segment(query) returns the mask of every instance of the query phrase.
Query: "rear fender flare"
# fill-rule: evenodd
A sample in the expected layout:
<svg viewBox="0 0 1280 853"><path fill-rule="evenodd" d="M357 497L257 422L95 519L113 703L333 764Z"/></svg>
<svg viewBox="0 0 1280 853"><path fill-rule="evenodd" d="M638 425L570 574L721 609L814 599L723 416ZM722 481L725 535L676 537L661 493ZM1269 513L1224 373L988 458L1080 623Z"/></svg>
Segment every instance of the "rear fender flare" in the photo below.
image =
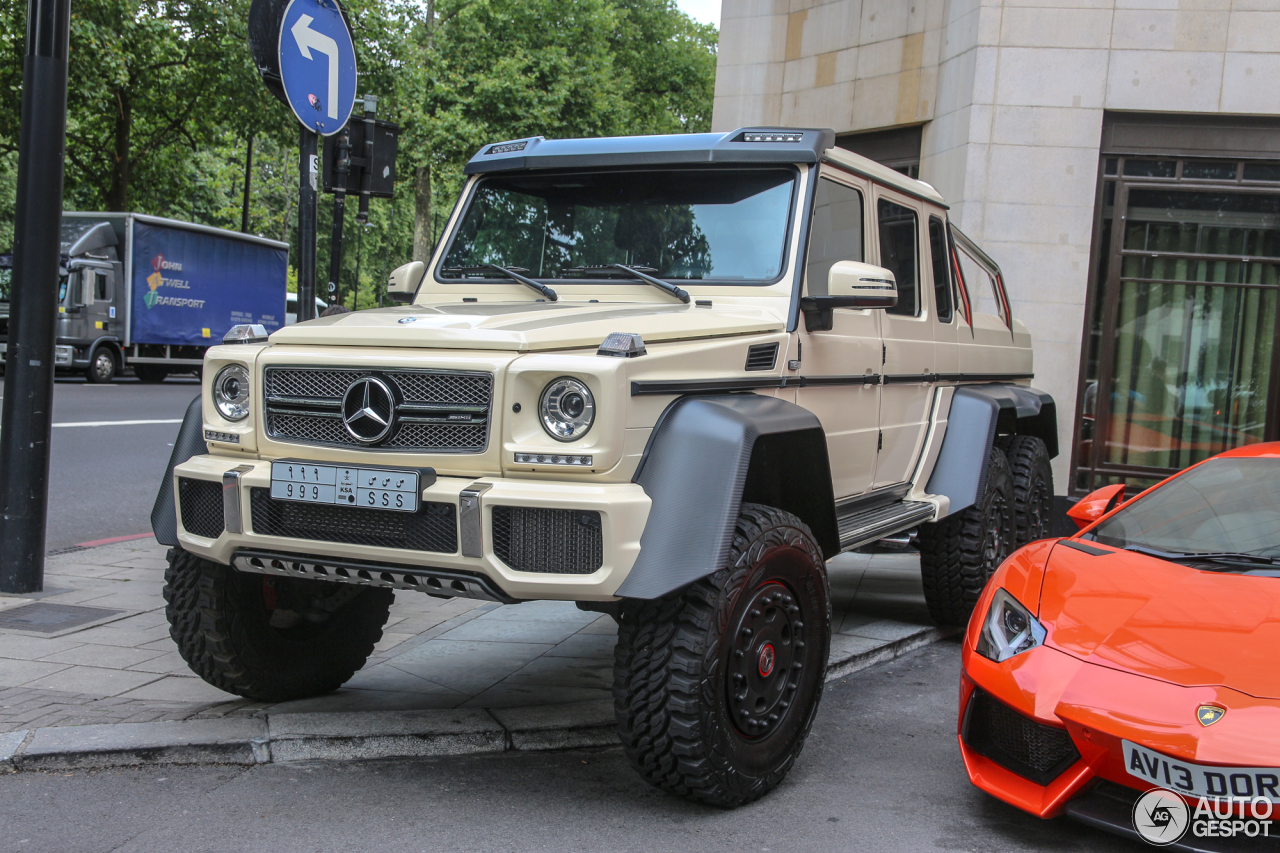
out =
<svg viewBox="0 0 1280 853"><path fill-rule="evenodd" d="M985 489L991 450L998 434L1029 435L1043 440L1052 459L1058 454L1056 406L1051 395L1029 387L999 383L957 387L954 393L941 448L925 488L926 493L946 496L950 502L949 514L957 513L973 505Z"/></svg>
<svg viewBox="0 0 1280 853"><path fill-rule="evenodd" d="M839 551L831 478L824 431L816 415L790 402L754 394L681 397L670 405L656 425L633 481L642 486L653 503L641 539L640 555L615 595L652 600L724 568L730 552L737 519L743 500L769 504L799 516L811 529L828 559Z"/></svg>

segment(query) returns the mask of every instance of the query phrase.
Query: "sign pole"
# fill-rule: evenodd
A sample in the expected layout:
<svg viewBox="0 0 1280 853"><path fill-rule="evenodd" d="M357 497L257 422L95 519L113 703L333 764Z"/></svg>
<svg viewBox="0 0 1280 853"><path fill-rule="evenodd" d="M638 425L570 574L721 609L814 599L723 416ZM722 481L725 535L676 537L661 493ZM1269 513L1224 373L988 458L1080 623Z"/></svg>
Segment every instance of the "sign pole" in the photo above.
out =
<svg viewBox="0 0 1280 853"><path fill-rule="evenodd" d="M0 593L33 593L43 589L44 550L48 504L48 483L60 251L60 227L63 190L70 0L28 0L15 213L10 325L0 437Z"/></svg>
<svg viewBox="0 0 1280 853"><path fill-rule="evenodd" d="M317 223L317 185L318 173L317 134L303 127L300 133L299 172L300 170L298 221L299 258L298 269L298 322L316 318L315 301Z"/></svg>
<svg viewBox="0 0 1280 853"><path fill-rule="evenodd" d="M333 184L334 197L330 252L330 265L327 300L330 306L341 303L340 278L343 256L343 235L345 215L345 201L347 176L350 169L349 130L344 128L336 137L336 143L332 149L336 162L333 166L334 179ZM326 170L331 165L326 162Z"/></svg>

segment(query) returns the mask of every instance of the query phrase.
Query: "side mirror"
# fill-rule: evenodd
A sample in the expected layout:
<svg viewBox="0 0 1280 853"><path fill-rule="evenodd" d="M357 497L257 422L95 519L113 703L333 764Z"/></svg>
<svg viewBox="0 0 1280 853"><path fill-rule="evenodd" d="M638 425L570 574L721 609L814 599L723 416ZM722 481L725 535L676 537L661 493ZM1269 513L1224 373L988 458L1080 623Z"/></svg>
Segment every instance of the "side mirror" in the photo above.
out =
<svg viewBox="0 0 1280 853"><path fill-rule="evenodd" d="M425 275L426 265L420 261L414 261L396 268L391 272L387 286L387 296L396 303L405 304L412 302L418 287Z"/></svg>
<svg viewBox="0 0 1280 853"><path fill-rule="evenodd" d="M832 300L832 307L873 308L889 308L895 306L897 301L897 292L895 275L887 269L864 263L851 261L839 261L831 267L828 280L827 299Z"/></svg>
<svg viewBox="0 0 1280 853"><path fill-rule="evenodd" d="M1105 515L1124 501L1125 489L1125 483L1106 486L1098 489L1084 497L1067 511L1067 515L1074 521L1079 529L1084 529Z"/></svg>

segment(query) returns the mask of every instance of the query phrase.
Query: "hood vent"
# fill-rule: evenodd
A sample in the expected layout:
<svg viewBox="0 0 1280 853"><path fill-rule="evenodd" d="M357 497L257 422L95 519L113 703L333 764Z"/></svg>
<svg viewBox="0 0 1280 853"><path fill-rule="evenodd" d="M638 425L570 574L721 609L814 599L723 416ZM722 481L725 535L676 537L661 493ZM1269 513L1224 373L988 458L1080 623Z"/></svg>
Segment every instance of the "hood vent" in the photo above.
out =
<svg viewBox="0 0 1280 853"><path fill-rule="evenodd" d="M763 344L757 344L749 347L745 368L746 371L762 371L774 369L778 350L778 342Z"/></svg>

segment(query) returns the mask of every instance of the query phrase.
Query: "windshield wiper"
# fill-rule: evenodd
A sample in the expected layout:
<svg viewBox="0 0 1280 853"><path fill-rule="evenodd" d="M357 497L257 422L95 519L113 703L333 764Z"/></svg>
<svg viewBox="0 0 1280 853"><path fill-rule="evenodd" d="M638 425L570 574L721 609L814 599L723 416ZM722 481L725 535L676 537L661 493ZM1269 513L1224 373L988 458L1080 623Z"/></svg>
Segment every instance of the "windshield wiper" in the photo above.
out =
<svg viewBox="0 0 1280 853"><path fill-rule="evenodd" d="M650 284L673 296L686 304L690 302L690 297L687 291L671 283L649 274L658 271L651 267L610 263L606 264L569 268L566 272L583 274L598 273L607 274L612 271L617 271Z"/></svg>
<svg viewBox="0 0 1280 853"><path fill-rule="evenodd" d="M478 265L446 268L441 270L442 273L457 273L461 276L491 271L496 271L517 282L525 285L535 290L552 302L558 301L558 296L552 288L522 274L529 270L517 267L506 267L494 264L480 264Z"/></svg>
<svg viewBox="0 0 1280 853"><path fill-rule="evenodd" d="M1125 550L1134 552L1173 562L1231 562L1273 566L1280 563L1280 558L1268 557L1256 554L1237 552L1167 552L1144 546L1132 545L1126 547Z"/></svg>

